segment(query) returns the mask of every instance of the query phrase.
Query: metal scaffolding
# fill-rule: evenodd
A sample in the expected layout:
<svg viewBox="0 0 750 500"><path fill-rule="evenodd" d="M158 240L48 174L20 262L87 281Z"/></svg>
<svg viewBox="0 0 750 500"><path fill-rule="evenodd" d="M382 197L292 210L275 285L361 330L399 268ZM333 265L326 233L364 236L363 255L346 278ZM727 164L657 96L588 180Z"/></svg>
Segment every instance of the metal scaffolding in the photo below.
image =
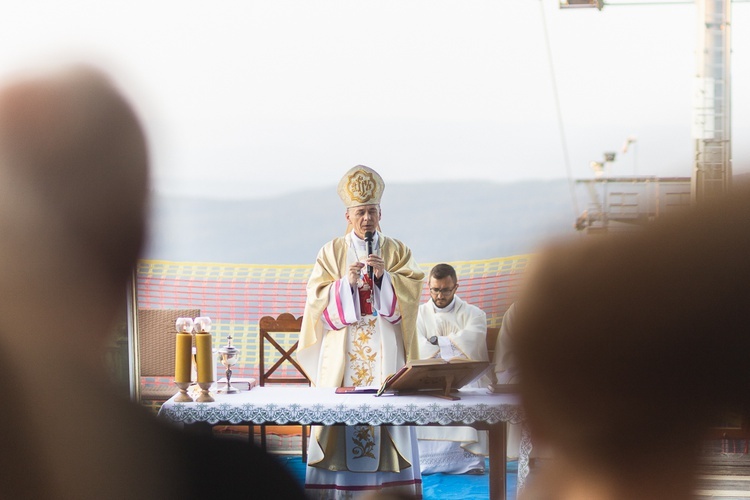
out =
<svg viewBox="0 0 750 500"><path fill-rule="evenodd" d="M575 225L577 230L595 233L629 230L647 224L662 215L686 209L690 206L690 177L681 177L633 176L635 177L600 177L593 179L577 180L576 183L585 187L589 194L590 202L587 208L577 219Z"/></svg>
<svg viewBox="0 0 750 500"><path fill-rule="evenodd" d="M700 203L707 199L726 195L730 189L732 173L731 156L731 96L730 91L731 77L730 68L731 46L731 0L695 0L698 11L698 23L697 66L693 132L695 152L693 170L691 178L693 203Z"/></svg>

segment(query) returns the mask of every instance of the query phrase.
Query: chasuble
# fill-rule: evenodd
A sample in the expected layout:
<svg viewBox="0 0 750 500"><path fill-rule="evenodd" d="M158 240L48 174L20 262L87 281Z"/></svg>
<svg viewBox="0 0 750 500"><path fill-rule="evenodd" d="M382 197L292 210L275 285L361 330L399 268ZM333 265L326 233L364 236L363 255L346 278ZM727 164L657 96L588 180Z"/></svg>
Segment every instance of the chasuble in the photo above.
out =
<svg viewBox="0 0 750 500"><path fill-rule="evenodd" d="M365 242L351 232L344 237L334 239L321 249L307 285L307 299L301 330L297 359L314 385L321 387L362 386L378 386L408 360L417 358L416 318L424 275L412 258L411 252L402 242L375 232L373 251L385 260L385 271L379 284L375 284L372 296L373 314L363 315L358 291L352 289L346 277L349 266L366 258ZM415 433L411 427L333 426L314 428L310 440L306 486L309 495L322 498L347 498L375 490L404 492L414 494L422 491Z"/></svg>

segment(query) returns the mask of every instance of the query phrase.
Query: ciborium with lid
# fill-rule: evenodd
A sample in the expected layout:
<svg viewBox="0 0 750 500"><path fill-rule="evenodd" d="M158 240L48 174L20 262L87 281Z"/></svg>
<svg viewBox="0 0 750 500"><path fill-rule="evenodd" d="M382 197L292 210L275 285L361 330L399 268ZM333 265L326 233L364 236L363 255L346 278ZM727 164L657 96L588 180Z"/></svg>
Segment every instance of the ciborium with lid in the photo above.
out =
<svg viewBox="0 0 750 500"><path fill-rule="evenodd" d="M217 350L220 362L226 369L226 387L219 389L219 392L229 394L241 392L239 390L231 386L232 366L235 365L239 357L240 350L232 345L232 337L230 333L227 338L227 345Z"/></svg>

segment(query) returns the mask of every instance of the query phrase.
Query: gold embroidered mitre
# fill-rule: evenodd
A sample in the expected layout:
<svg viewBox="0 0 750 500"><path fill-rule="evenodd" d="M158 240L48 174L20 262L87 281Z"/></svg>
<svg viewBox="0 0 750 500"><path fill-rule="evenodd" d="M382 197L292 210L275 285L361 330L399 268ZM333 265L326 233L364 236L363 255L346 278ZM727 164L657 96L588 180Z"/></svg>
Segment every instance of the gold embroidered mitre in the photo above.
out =
<svg viewBox="0 0 750 500"><path fill-rule="evenodd" d="M342 178L339 183L337 188L337 192L347 208L365 205L379 204L385 187L384 182L380 175L372 169L362 165L358 165L349 170Z"/></svg>

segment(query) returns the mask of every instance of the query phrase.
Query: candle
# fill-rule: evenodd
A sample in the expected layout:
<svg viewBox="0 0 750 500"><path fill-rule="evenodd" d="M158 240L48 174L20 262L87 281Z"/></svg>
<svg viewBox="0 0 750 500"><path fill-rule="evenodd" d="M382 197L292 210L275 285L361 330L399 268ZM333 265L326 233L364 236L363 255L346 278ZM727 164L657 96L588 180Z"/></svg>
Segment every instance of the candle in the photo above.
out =
<svg viewBox="0 0 750 500"><path fill-rule="evenodd" d="M211 331L212 322L211 317L201 316L194 319L193 326L195 333L206 333Z"/></svg>
<svg viewBox="0 0 750 500"><path fill-rule="evenodd" d="M212 337L210 333L195 333L196 349L197 379L197 383L209 383L214 381L215 366L212 351Z"/></svg>
<svg viewBox="0 0 750 500"><path fill-rule="evenodd" d="M194 328L194 320L191 318L181 317L176 319L175 327L177 332L182 333L191 333Z"/></svg>
<svg viewBox="0 0 750 500"><path fill-rule="evenodd" d="M182 383L187 382L187 383L191 382L192 335L189 333L177 333L176 338L175 363L175 382Z"/></svg>

